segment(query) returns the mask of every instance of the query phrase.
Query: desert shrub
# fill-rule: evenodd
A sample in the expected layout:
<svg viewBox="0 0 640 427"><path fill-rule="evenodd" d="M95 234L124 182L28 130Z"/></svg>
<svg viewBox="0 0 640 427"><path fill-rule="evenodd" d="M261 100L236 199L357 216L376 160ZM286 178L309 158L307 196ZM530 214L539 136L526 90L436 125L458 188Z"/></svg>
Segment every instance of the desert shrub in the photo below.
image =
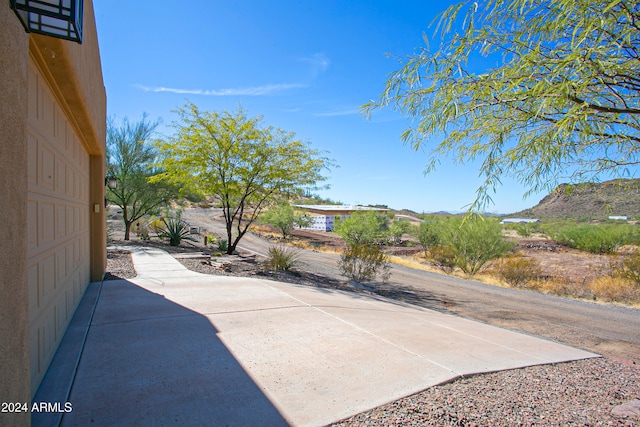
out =
<svg viewBox="0 0 640 427"><path fill-rule="evenodd" d="M268 248L267 253L267 260L264 265L267 269L275 271L288 271L295 267L299 262L299 252L294 249L289 248L285 246L276 245Z"/></svg>
<svg viewBox="0 0 640 427"><path fill-rule="evenodd" d="M456 256L456 264L465 274L474 275L489 261L502 256L514 248L515 244L506 240L502 234L502 227L496 219L475 215L464 219L452 218L440 225L442 242L454 249Z"/></svg>
<svg viewBox="0 0 640 427"><path fill-rule="evenodd" d="M205 246L209 244L216 244L214 243L218 242L218 236L212 233L208 233L204 234L204 244Z"/></svg>
<svg viewBox="0 0 640 427"><path fill-rule="evenodd" d="M624 225L630 230L629 235L629 241L628 243L633 245L640 246L640 227L637 225L633 225L627 224L629 225Z"/></svg>
<svg viewBox="0 0 640 427"><path fill-rule="evenodd" d="M539 232L540 230L540 224L538 223L520 223L515 225L515 229L518 235L523 237L527 237L531 236L532 233Z"/></svg>
<svg viewBox="0 0 640 427"><path fill-rule="evenodd" d="M628 254L617 257L611 260L610 265L610 276L628 280L637 287L640 288L640 251L636 250Z"/></svg>
<svg viewBox="0 0 640 427"><path fill-rule="evenodd" d="M196 241L190 234L190 227L188 223L181 219L181 212L177 211L173 216L165 217L161 218L162 225L158 227L157 232L158 237L162 239L169 239L169 246L179 246L183 240Z"/></svg>
<svg viewBox="0 0 640 427"><path fill-rule="evenodd" d="M447 273L451 273L454 269L456 265L456 254L454 249L448 246L434 246L429 250L428 255L429 260L437 267L443 271Z"/></svg>
<svg viewBox="0 0 640 427"><path fill-rule="evenodd" d="M184 195L184 198L188 201L192 203L199 203L207 200L200 194L189 192L188 194Z"/></svg>
<svg viewBox="0 0 640 427"><path fill-rule="evenodd" d="M162 218L159 218L154 216L148 221L148 225L151 230L158 235L159 235L159 230L161 230L163 226Z"/></svg>
<svg viewBox="0 0 640 427"><path fill-rule="evenodd" d="M222 239L218 241L217 247L220 252L226 253L228 249L228 244L227 240L223 239Z"/></svg>
<svg viewBox="0 0 640 427"><path fill-rule="evenodd" d="M588 285L595 298L606 301L617 302L636 303L640 302L640 287L631 280L619 277L606 276L597 278Z"/></svg>
<svg viewBox="0 0 640 427"><path fill-rule="evenodd" d="M383 282L389 279L390 273L390 267L388 263L388 257L378 246L368 243L355 243L347 246L340 258L338 265L342 275L356 282L366 282L375 279L378 275Z"/></svg>
<svg viewBox="0 0 640 427"><path fill-rule="evenodd" d="M131 229L141 240L145 240L145 241L150 239L149 230L150 232L150 227L148 222L143 219L141 219L132 225Z"/></svg>
<svg viewBox="0 0 640 427"><path fill-rule="evenodd" d="M618 225L601 225L582 224L563 228L557 231L554 237L558 242L574 248L597 254L614 253L622 246L630 242L632 238L631 230L628 226Z"/></svg>
<svg viewBox="0 0 640 427"><path fill-rule="evenodd" d="M387 238L388 231L387 220L387 216L374 211L366 211L362 212L356 212L343 220L334 222L334 231L343 238L348 245L363 244L376 244L383 243Z"/></svg>
<svg viewBox="0 0 640 427"><path fill-rule="evenodd" d="M534 258L516 257L508 257L494 267L498 276L508 284L514 287L522 287L539 278L541 274L541 269L539 264Z"/></svg>
<svg viewBox="0 0 640 427"><path fill-rule="evenodd" d="M534 280L528 283L527 287L542 293L565 297L588 299L592 299L593 295L591 290L586 284L571 281L564 278L552 277L554 278L549 278Z"/></svg>
<svg viewBox="0 0 640 427"><path fill-rule="evenodd" d="M399 244L401 241L403 235L410 232L411 228L411 224L408 220L402 219L400 220L394 220L388 230L389 234L390 243L395 244Z"/></svg>
<svg viewBox="0 0 640 427"><path fill-rule="evenodd" d="M425 253L425 257L427 257L430 250L440 244L441 239L436 224L433 220L428 222L423 222L416 228L415 233Z"/></svg>
<svg viewBox="0 0 640 427"><path fill-rule="evenodd" d="M540 223L534 223L525 222L521 223L508 223L503 225L504 230L512 230L516 232L519 236L524 237L530 237L532 233L539 232L541 231Z"/></svg>

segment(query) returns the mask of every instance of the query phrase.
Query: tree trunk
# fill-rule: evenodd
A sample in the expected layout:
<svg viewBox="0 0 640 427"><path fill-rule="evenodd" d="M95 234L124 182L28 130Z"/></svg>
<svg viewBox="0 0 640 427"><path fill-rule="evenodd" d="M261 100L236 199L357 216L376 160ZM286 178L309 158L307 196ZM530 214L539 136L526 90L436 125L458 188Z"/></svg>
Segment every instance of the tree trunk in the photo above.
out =
<svg viewBox="0 0 640 427"><path fill-rule="evenodd" d="M125 233L124 240L126 241L130 240L130 233L132 222L129 222L125 221Z"/></svg>
<svg viewBox="0 0 640 427"><path fill-rule="evenodd" d="M125 235L124 240L126 241L130 240L130 231L132 223L129 219L128 211L127 206L124 202L122 207L123 211L123 221L125 225Z"/></svg>
<svg viewBox="0 0 640 427"><path fill-rule="evenodd" d="M226 252L228 255L232 255L234 250L235 250L235 245L233 244L232 237L232 224L227 224L227 229L226 227L227 235L227 250Z"/></svg>

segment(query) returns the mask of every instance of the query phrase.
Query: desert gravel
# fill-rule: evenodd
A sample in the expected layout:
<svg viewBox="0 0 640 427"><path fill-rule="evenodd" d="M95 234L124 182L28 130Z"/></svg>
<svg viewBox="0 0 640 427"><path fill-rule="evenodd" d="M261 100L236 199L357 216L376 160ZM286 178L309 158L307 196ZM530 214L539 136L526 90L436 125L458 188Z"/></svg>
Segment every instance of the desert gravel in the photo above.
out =
<svg viewBox="0 0 640 427"><path fill-rule="evenodd" d="M136 275L130 252L121 250L107 250L107 272L105 275L105 280L109 280L126 279L135 277Z"/></svg>
<svg viewBox="0 0 640 427"><path fill-rule="evenodd" d="M632 362L603 357L553 365L543 365L460 378L453 381L389 403L338 422L331 426L563 426L640 426L640 367ZM187 268L207 274L256 276L313 286L351 289L346 283L305 272L291 273L266 273L254 259L239 259L222 268L197 259L179 259ZM115 279L136 277L129 253L121 251L109 251L107 265L109 272L107 276Z"/></svg>
<svg viewBox="0 0 640 427"><path fill-rule="evenodd" d="M333 426L421 426L428 425L453 426L636 426L639 418L617 418L612 413L613 408L640 398L640 371L637 367L627 366L605 358L599 358L560 364L536 366L463 378L390 403L334 424Z"/></svg>

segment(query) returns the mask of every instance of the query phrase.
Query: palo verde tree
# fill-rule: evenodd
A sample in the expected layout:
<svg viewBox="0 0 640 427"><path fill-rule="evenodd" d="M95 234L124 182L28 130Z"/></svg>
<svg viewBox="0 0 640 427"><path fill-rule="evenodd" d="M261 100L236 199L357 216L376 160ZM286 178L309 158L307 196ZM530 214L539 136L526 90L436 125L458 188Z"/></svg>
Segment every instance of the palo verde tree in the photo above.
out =
<svg viewBox="0 0 640 427"><path fill-rule="evenodd" d="M402 134L402 140L417 149L426 147L431 155L426 172L433 170L440 157L448 155L458 162L481 161L480 172L484 180L470 209L480 208L491 200L489 190L495 190L503 176L511 176L527 186L530 192L551 188L562 178L577 182L596 179L600 176L624 176L640 159L640 2L629 0L467 0L450 7L441 14L435 31L441 42L433 50L427 45L405 60L403 66L390 77L380 98L365 105L366 112L389 105L414 118L415 125ZM496 64L485 69L482 64Z"/></svg>
<svg viewBox="0 0 640 427"><path fill-rule="evenodd" d="M289 236L295 227L307 227L313 223L313 219L308 215L295 212L292 206L286 201L280 201L261 215L260 221L276 228L282 233L282 238L285 239Z"/></svg>
<svg viewBox="0 0 640 427"><path fill-rule="evenodd" d="M391 244L400 244L403 235L411 231L411 224L408 220L404 219L393 219L388 229L389 240Z"/></svg>
<svg viewBox="0 0 640 427"><path fill-rule="evenodd" d="M440 234L438 230L439 226L435 219L431 219L423 222L414 228L414 233L418 239L426 257L431 249L437 246L441 243L441 239Z"/></svg>
<svg viewBox="0 0 640 427"><path fill-rule="evenodd" d="M131 225L146 215L155 213L163 203L176 193L171 186L161 182L150 182L151 178L160 172L154 165L156 158L156 151L149 141L159 123L147 121L145 114L142 119L133 123L126 118L118 124L112 116L107 122L107 174L117 178L117 188L107 190L107 200L121 208L125 227L125 240L130 240Z"/></svg>
<svg viewBox="0 0 640 427"><path fill-rule="evenodd" d="M201 111L193 103L187 103L177 110L180 120L174 124L175 135L163 141L158 141L162 166L165 171L161 178L181 186L186 191L203 195L215 195L220 199L225 220L229 254L234 252L238 243L263 210L281 199L302 193L305 188L312 187L325 179L321 172L330 166L330 161L318 151L310 148L308 144L296 139L294 134L269 126L263 126L261 117L250 118L241 108L236 112L211 112Z"/></svg>
<svg viewBox="0 0 640 427"><path fill-rule="evenodd" d="M343 238L347 245L363 244L374 245L382 243L388 238L388 215L374 211L356 211L350 216L341 221L337 221L333 230Z"/></svg>
<svg viewBox="0 0 640 427"><path fill-rule="evenodd" d="M497 219L476 214L465 217L455 217L439 221L439 232L441 242L452 249L455 255L455 263L465 274L474 275L489 261L502 256L514 248L514 243L506 240L502 234L502 227Z"/></svg>

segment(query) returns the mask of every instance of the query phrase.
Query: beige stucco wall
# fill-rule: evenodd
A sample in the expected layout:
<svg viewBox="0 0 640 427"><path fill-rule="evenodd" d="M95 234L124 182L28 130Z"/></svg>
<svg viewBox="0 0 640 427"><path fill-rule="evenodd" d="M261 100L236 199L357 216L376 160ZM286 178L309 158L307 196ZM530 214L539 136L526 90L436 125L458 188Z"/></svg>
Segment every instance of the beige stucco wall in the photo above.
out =
<svg viewBox="0 0 640 427"><path fill-rule="evenodd" d="M27 113L27 77L29 38L6 2L0 2L0 13L0 201L0 246L0 345L0 401L28 402L31 396L29 384L28 309L28 299L26 259L26 203L27 183L26 179L27 163L26 125ZM29 425L30 414L0 414L0 425Z"/></svg>
<svg viewBox="0 0 640 427"><path fill-rule="evenodd" d="M51 361L75 310L89 282L102 279L106 262L106 238L104 204L106 101L92 7L91 2L86 2L83 45L45 36L31 36L28 91L29 95L29 109L27 125L28 153L28 184L27 215L29 227L27 258L29 297L31 393L35 393Z"/></svg>
<svg viewBox="0 0 640 427"><path fill-rule="evenodd" d="M91 281L101 280L106 263L106 219L103 207L104 197L106 122L106 96L103 80L97 35L92 1L84 0L84 31L82 44L40 35L32 35L30 49L32 57L42 72L57 100L90 157L90 202L93 212L93 206L97 204L102 206L100 212L90 215L91 244L89 249L91 254Z"/></svg>
<svg viewBox="0 0 640 427"><path fill-rule="evenodd" d="M26 34L7 2L0 2L0 161L0 218L0 242L4 247L0 254L0 401L29 402L36 390L88 283L102 279L106 262L106 239L104 205L104 161L106 133L106 103L92 3L85 0L84 38L83 45L50 37ZM0 425L29 425L29 415L5 417L0 413Z"/></svg>

